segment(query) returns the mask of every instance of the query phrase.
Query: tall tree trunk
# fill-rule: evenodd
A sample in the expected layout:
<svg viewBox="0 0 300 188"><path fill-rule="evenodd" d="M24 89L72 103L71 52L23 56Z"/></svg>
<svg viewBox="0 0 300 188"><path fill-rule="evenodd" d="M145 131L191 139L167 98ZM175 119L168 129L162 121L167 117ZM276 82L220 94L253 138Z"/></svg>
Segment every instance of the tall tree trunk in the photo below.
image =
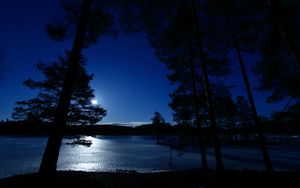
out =
<svg viewBox="0 0 300 188"><path fill-rule="evenodd" d="M233 39L234 45L240 66L243 78L245 84L248 97L250 103L251 111L252 109L252 114L256 128L257 128L259 139L261 149L264 161L266 170L269 171L273 171L272 166L269 154L267 149L265 136L264 135L263 129L258 116L257 112L256 107L252 93L245 66L240 47L239 43L232 24L229 12L227 8L227 3L222 0L218 2L220 2L225 14L227 23L229 27L232 39Z"/></svg>
<svg viewBox="0 0 300 188"><path fill-rule="evenodd" d="M190 65L191 73L192 79L191 77L192 83L192 94L194 110L195 115L196 119L196 124L197 128L199 131L199 143L201 156L202 162L202 167L204 171L208 171L208 165L206 156L205 147L203 136L203 134L201 131L201 123L200 112L200 108L199 103L200 105L199 97L197 93L195 70L194 60L194 56L191 45L191 39L188 39L188 48Z"/></svg>
<svg viewBox="0 0 300 188"><path fill-rule="evenodd" d="M196 0L192 0L192 6L194 17L195 24L196 28L196 34L199 50L199 54L201 61L201 66L203 74L204 85L207 101L208 110L210 121L210 122L212 129L214 145L216 164L217 172L222 173L224 169L221 151L221 147L220 143L218 126L217 126L215 110L211 88L207 69L207 62L203 47L202 36L200 29L199 22L199 18L197 12L197 4Z"/></svg>
<svg viewBox="0 0 300 188"><path fill-rule="evenodd" d="M62 89L56 109L56 112L53 126L50 133L46 147L39 170L39 174L44 175L50 176L56 174L56 167L60 148L63 136L64 129L66 125L69 109L71 99L72 89L74 82L74 77L78 69L81 56L81 52L83 47L86 30L87 22L89 14L90 4L91 6L91 0L84 0L82 6L81 14L79 18L75 37L72 50L69 59L69 64L67 72L64 79L64 83Z"/></svg>
<svg viewBox="0 0 300 188"><path fill-rule="evenodd" d="M282 9L279 4L278 0L269 0L269 3L271 7L272 11L272 15L274 23L278 29L281 34L282 37L288 47L288 49L299 71L300 71L300 51L296 44L294 39L292 38L291 34L285 26L284 23L282 16L280 16L280 10Z"/></svg>

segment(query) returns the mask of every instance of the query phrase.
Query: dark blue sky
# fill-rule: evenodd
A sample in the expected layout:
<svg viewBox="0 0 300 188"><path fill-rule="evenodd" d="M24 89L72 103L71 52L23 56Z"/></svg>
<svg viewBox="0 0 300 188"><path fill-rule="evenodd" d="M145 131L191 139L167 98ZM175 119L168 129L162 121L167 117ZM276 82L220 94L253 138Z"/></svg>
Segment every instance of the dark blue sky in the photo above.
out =
<svg viewBox="0 0 300 188"><path fill-rule="evenodd" d="M94 79L91 84L95 92L96 97L101 105L108 110L108 115L103 120L103 122L149 122L155 111L160 111L168 122L172 122L172 112L168 106L169 99L168 94L172 89L166 77L167 71L164 64L160 63L154 55L154 51L149 44L145 35L141 34L134 34L127 35L121 34L118 39L104 37L95 45L84 51L85 55L88 59L87 69L89 73L95 73ZM56 60L58 54L63 54L65 49L70 49L70 42L58 43L49 39L45 32L45 24L52 20L52 18L60 14L61 10L56 0L1 0L0 5L0 48L4 53L4 64L6 68L4 78L0 84L0 120L10 119L16 101L21 100L28 99L35 96L37 92L30 90L22 85L23 81L28 78L37 79L41 79L42 75L34 69L34 64L41 60L46 62ZM268 105L264 102L267 95L255 92L255 100L260 114L268 114L275 108L282 108L282 104L272 105ZM236 82L238 87L232 91L234 95L244 94L243 83L238 71L227 81L230 83ZM247 58L247 63L253 64L253 58ZM252 82L257 82L252 76Z"/></svg>

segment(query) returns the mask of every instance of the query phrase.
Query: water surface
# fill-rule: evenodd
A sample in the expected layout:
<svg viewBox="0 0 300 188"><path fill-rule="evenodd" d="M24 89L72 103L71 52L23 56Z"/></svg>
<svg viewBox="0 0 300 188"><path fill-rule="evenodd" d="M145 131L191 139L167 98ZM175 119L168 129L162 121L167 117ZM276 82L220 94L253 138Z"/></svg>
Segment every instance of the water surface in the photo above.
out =
<svg viewBox="0 0 300 188"><path fill-rule="evenodd" d="M85 138L92 141L92 145L88 147L80 145L75 146L67 144L73 140L69 137L65 137L61 146L58 164L58 170L102 171L131 170L142 172L148 172L166 170L171 169L171 161L173 169L177 170L201 168L200 154L197 148L190 151L185 151L183 155L178 155L178 151L172 150L167 146L155 145L156 140L155 137L147 136L98 136ZM47 137L9 136L0 136L0 178L20 174L37 172L40 164L47 140ZM264 170L264 166L261 152L259 147L243 147L222 145L222 154L225 169L247 169ZM291 146L268 146L272 163L275 169L280 170L300 170L300 152L299 147ZM212 147L206 149L208 163L210 168L215 168L214 151Z"/></svg>

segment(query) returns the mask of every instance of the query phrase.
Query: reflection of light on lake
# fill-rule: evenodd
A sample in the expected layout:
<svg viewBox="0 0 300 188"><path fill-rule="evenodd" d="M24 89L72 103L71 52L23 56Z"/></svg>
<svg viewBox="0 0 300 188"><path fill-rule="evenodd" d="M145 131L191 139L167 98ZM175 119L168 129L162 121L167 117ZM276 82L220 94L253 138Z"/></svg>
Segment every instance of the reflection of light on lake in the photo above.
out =
<svg viewBox="0 0 300 188"><path fill-rule="evenodd" d="M90 137L90 136L84 138L87 140L91 140L93 144L89 147L79 145L73 146L65 144L62 145L60 152L58 164L58 170L70 170L93 171L114 171L118 169L129 170L134 170L143 172L161 170L169 170L169 148L164 146L155 145L155 139L150 137L134 136L104 136ZM174 150L173 155L173 160L175 163L175 168L195 168L200 166L199 153L187 154L179 157ZM67 142L65 138L63 143Z"/></svg>
<svg viewBox="0 0 300 188"><path fill-rule="evenodd" d="M79 145L73 146L66 143L73 141L74 137L65 137L61 147L58 164L58 170L99 171L116 171L117 169L130 170L134 170L144 172L168 170L169 156L169 148L155 144L156 140L155 137L139 136L99 136L95 137L85 137L94 143L89 147ZM38 171L40 163L47 141L47 137L0 136L0 178L27 173L33 173ZM222 152L225 169L246 169L261 170L264 168L260 147L246 147L228 146L222 146ZM300 151L297 145L276 145L268 147L272 161L276 170L292 170L299 171L300 167ZM199 151L195 150L178 157L176 151L172 150L173 162L175 170L200 167L201 161ZM214 149L209 147L206 151L208 163L211 169L215 169ZM282 138L285 139L290 138L293 142L300 143L299 137L292 136Z"/></svg>
<svg viewBox="0 0 300 188"><path fill-rule="evenodd" d="M93 144L89 147L88 147L81 145L75 145L75 146L63 144L61 148L60 156L59 157L58 168L61 170L67 170L71 169L73 170L94 171L102 171L102 170L107 168L105 159L108 154L103 152L103 148L104 148L107 141L90 136L87 136L83 138L86 140L91 140Z"/></svg>

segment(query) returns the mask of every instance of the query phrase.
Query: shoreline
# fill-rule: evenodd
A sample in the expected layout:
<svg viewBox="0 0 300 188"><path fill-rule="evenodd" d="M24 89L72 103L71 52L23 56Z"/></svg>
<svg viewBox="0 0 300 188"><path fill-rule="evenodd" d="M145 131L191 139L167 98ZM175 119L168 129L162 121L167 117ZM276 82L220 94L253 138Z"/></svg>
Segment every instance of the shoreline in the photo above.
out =
<svg viewBox="0 0 300 188"><path fill-rule="evenodd" d="M56 176L51 178L42 178L35 173L33 174L18 175L7 178L0 179L0 187L61 187L65 187L65 186L74 188L79 187L91 187L114 188L120 187L121 188L135 188L140 187L144 188L163 187L165 188L170 187L174 188L181 187L187 188L212 187L273 187L292 187L295 185L299 184L300 175L300 171L288 172L276 171L269 173L263 171L247 170L225 170L222 176L217 176L215 171L205 172L199 170L171 171L161 172L143 173L132 171L108 172L95 172L73 171L58 171Z"/></svg>

